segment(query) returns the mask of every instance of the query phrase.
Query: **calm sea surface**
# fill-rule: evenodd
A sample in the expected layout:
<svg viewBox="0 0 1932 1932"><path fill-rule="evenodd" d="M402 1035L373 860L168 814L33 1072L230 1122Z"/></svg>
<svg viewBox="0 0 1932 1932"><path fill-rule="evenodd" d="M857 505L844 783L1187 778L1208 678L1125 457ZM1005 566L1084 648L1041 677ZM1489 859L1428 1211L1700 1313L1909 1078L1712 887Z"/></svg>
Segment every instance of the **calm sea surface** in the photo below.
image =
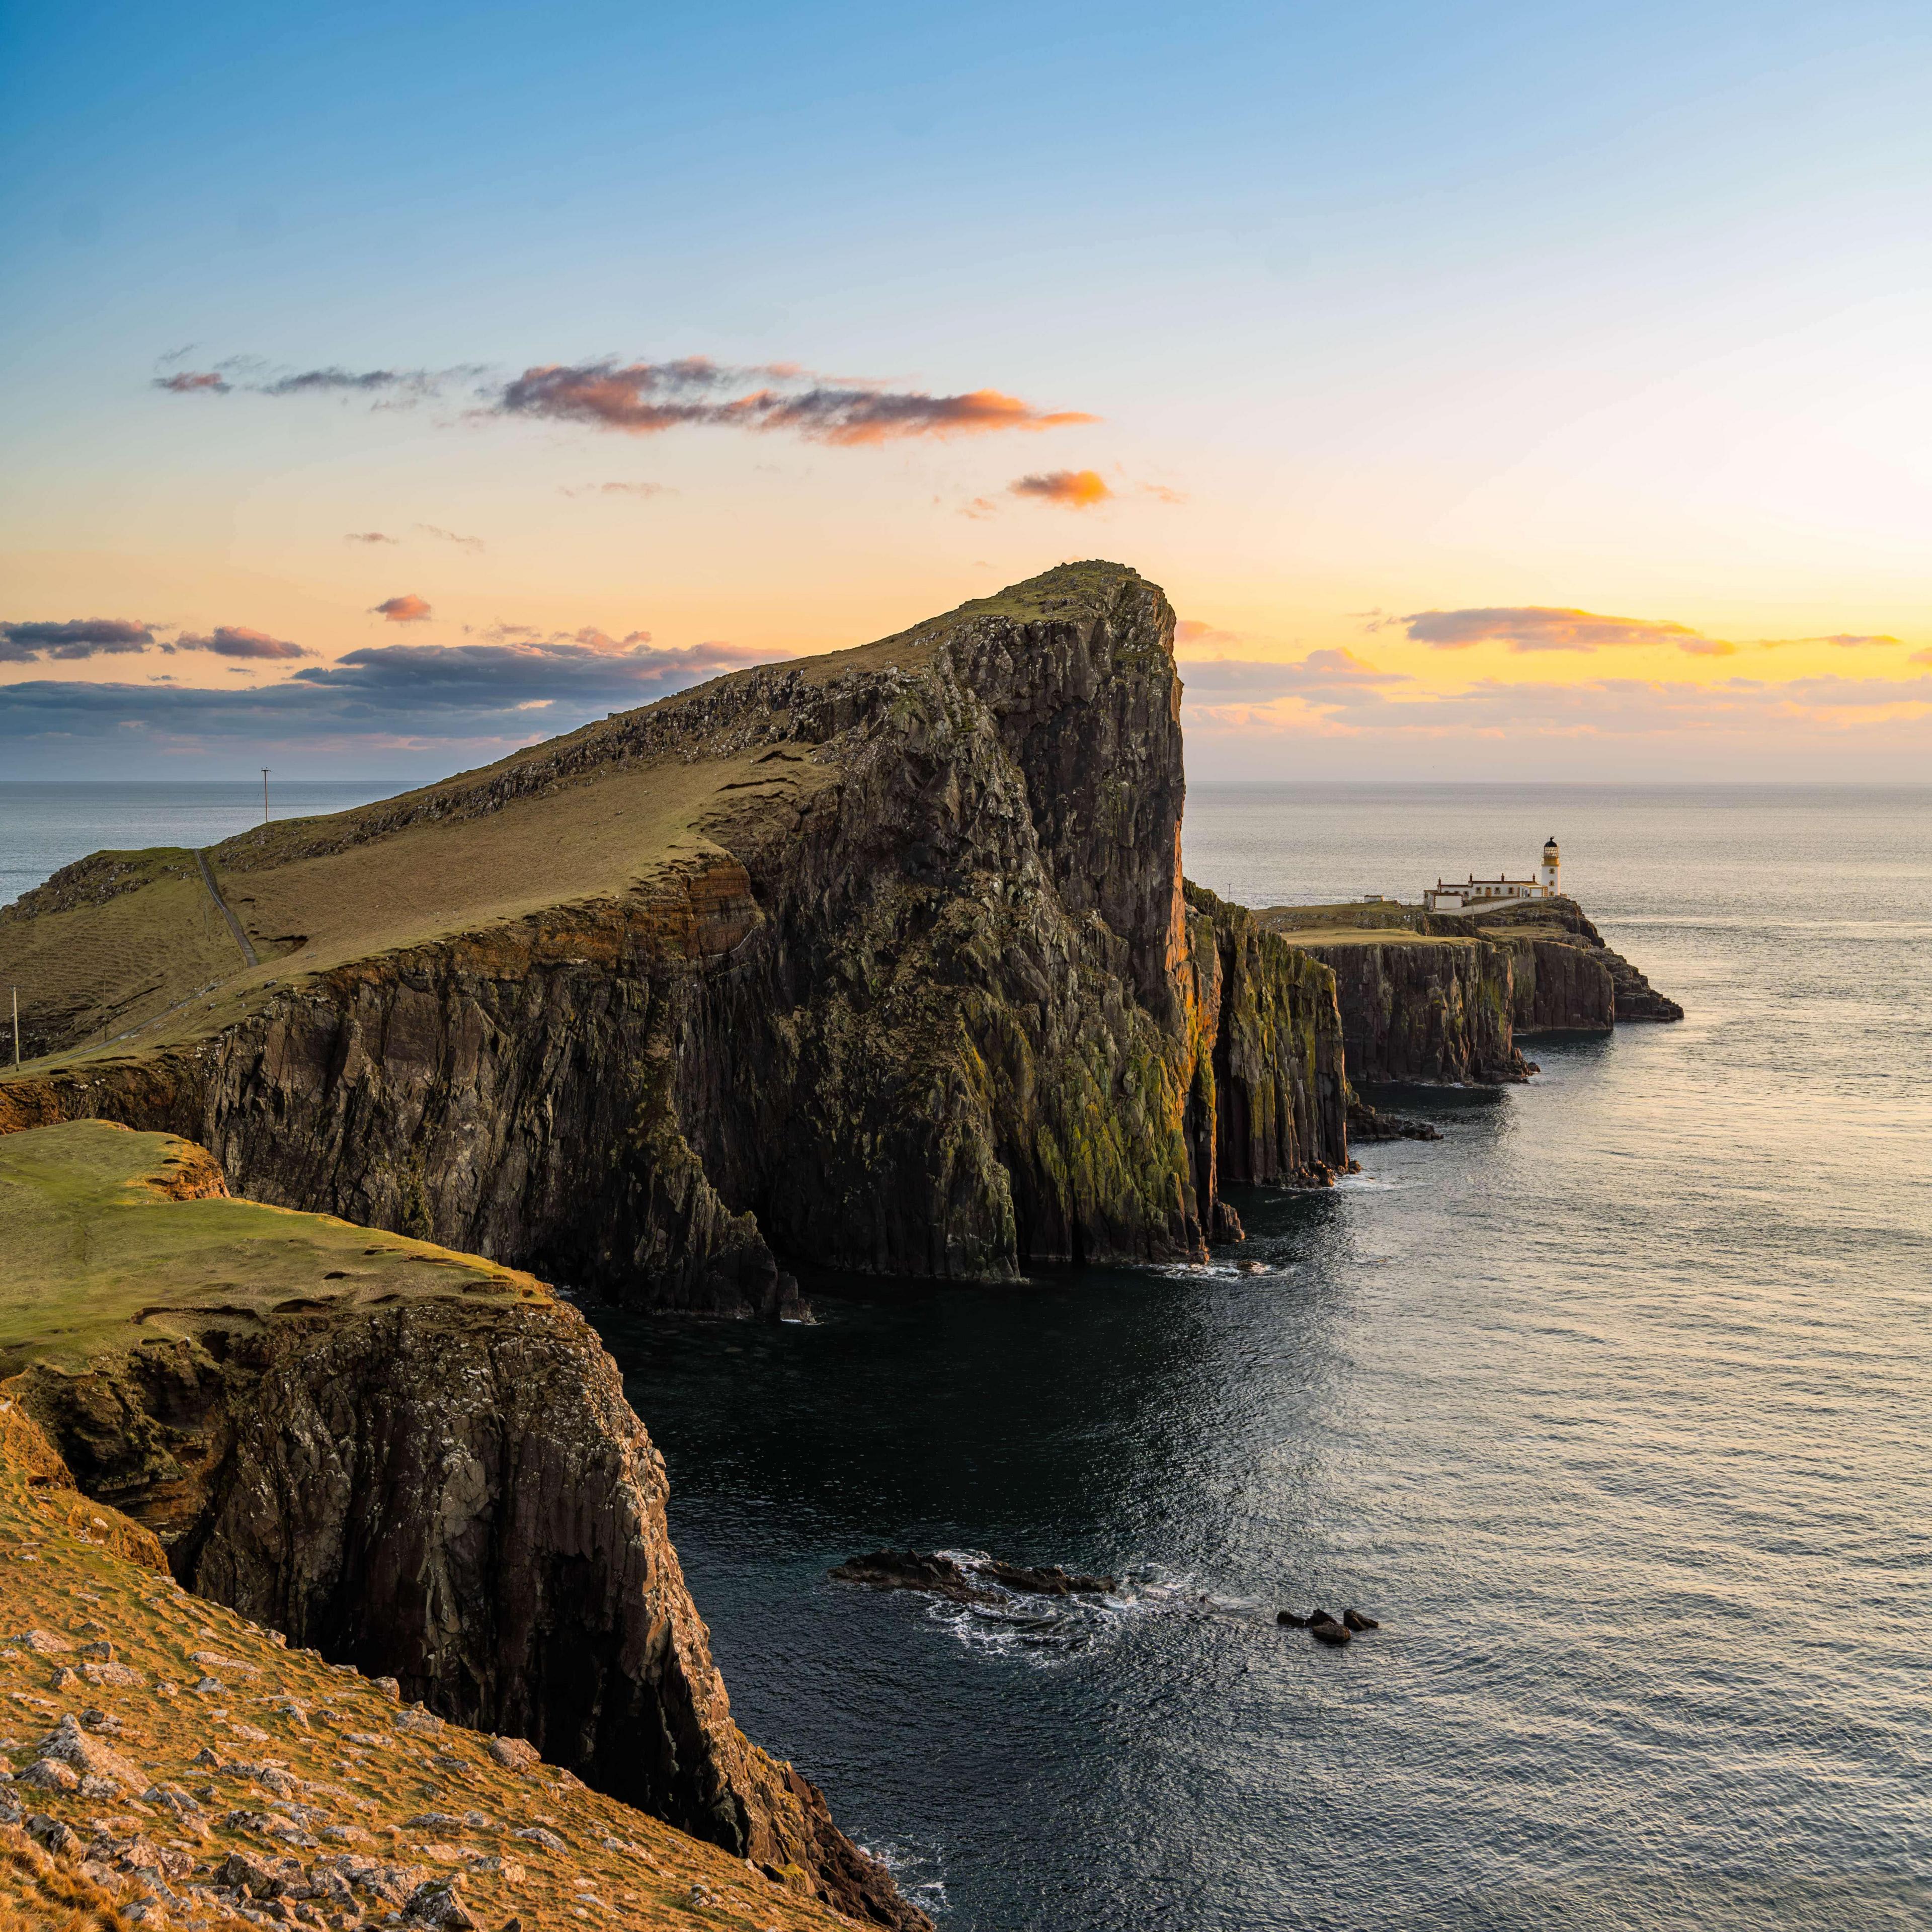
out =
<svg viewBox="0 0 1932 1932"><path fill-rule="evenodd" d="M1385 891L1411 898L1438 872L1522 871L1554 832L1570 890L1690 1018L1592 1042L1538 1044L1539 1078L1503 1092L1404 1090L1446 1138L1362 1150L1363 1176L1331 1192L1240 1198L1264 1274L1096 1269L996 1289L819 1280L812 1328L598 1319L670 1468L673 1532L746 1729L827 1786L836 1815L956 1932L1248 1932L1252 1928L1865 1928L1932 1921L1932 791L1196 787L1185 839L1191 876L1252 904ZM1106 1606L993 1616L832 1584L828 1565L880 1544L970 1550L1118 1573L1124 1586ZM207 842L250 821L245 802L83 787L51 807L0 788L0 897L92 844ZM1385 1627L1337 1653L1274 1625L1275 1608L1362 1606Z"/></svg>

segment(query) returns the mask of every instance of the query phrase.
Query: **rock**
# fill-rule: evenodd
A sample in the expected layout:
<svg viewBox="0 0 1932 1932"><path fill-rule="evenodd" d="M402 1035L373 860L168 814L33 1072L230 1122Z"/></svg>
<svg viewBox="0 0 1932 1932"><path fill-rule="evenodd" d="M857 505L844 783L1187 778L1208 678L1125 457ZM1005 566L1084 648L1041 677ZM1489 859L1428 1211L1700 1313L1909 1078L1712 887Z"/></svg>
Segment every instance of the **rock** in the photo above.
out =
<svg viewBox="0 0 1932 1932"><path fill-rule="evenodd" d="M1286 1609L1277 1612L1276 1622L1279 1626L1296 1628L1305 1628L1310 1621Z"/></svg>
<svg viewBox="0 0 1932 1932"><path fill-rule="evenodd" d="M448 1880L431 1880L418 1887L408 1899L404 1908L404 1918L420 1924L448 1929L448 1932L467 1932L479 1923L465 1907Z"/></svg>
<svg viewBox="0 0 1932 1932"><path fill-rule="evenodd" d="M554 1832L543 1827L531 1826L517 1828L512 1834L518 1839L535 1844L545 1850L555 1853L563 1853L568 1849L564 1841Z"/></svg>
<svg viewBox="0 0 1932 1932"><path fill-rule="evenodd" d="M398 1680L392 1676L384 1676L374 1678L372 1681L373 1686L377 1691L392 1702L400 1702L400 1690Z"/></svg>
<svg viewBox="0 0 1932 1932"><path fill-rule="evenodd" d="M1429 1121L1378 1110L1352 1088L1348 1106L1348 1130L1351 1142L1384 1143L1402 1139L1438 1142L1443 1138L1439 1130Z"/></svg>
<svg viewBox="0 0 1932 1932"><path fill-rule="evenodd" d="M848 1559L828 1573L835 1579L882 1590L910 1589L964 1603L997 1603L1004 1592L1052 1596L1105 1594L1118 1587L1115 1577L1072 1574L1055 1565L1028 1567L990 1559L974 1559L969 1566L941 1554L880 1550Z"/></svg>
<svg viewBox="0 0 1932 1932"><path fill-rule="evenodd" d="M82 1774L68 1764L54 1758L44 1756L33 1762L17 1775L17 1782L51 1790L75 1791L80 1784Z"/></svg>
<svg viewBox="0 0 1932 1932"><path fill-rule="evenodd" d="M32 1628L6 1641L38 1654L72 1652L75 1647L68 1640L56 1634Z"/></svg>
<svg viewBox="0 0 1932 1932"><path fill-rule="evenodd" d="M542 1759L535 1748L523 1738L497 1736L490 1738L487 1748L489 1756L498 1765L515 1769L528 1769L540 1763Z"/></svg>
<svg viewBox="0 0 1932 1932"><path fill-rule="evenodd" d="M58 1857L79 1854L81 1840L66 1823L43 1814L31 1813L24 1816L23 1826L28 1835L46 1850Z"/></svg>
<svg viewBox="0 0 1932 1932"><path fill-rule="evenodd" d="M1347 1644L1352 1640L1352 1633L1346 1625L1329 1620L1317 1622L1312 1621L1308 1627L1311 1635L1318 1641L1327 1645L1338 1646Z"/></svg>
<svg viewBox="0 0 1932 1932"><path fill-rule="evenodd" d="M1355 1609L1349 1608L1343 1612L1342 1622L1346 1628L1353 1632L1378 1629L1381 1626L1377 1620L1366 1616Z"/></svg>
<svg viewBox="0 0 1932 1932"><path fill-rule="evenodd" d="M115 1659L114 1648L111 1642L103 1640L91 1642L81 1646L78 1654L84 1658L91 1658L101 1661L111 1662Z"/></svg>
<svg viewBox="0 0 1932 1932"><path fill-rule="evenodd" d="M1318 1606L1311 1610L1306 1621L1308 1625L1312 1626L1317 1624L1336 1622L1339 1621L1330 1612Z"/></svg>

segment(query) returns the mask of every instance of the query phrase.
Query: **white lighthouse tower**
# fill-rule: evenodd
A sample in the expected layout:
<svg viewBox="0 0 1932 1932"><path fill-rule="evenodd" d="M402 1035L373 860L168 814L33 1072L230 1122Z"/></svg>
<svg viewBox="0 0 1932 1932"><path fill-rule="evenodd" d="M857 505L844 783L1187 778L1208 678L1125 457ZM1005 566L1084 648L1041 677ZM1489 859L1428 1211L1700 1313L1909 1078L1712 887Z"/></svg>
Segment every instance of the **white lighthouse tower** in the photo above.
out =
<svg viewBox="0 0 1932 1932"><path fill-rule="evenodd" d="M1542 851L1541 862L1538 874L1538 881L1545 896L1556 896L1560 893L1559 876L1560 854L1557 841L1552 835L1546 842Z"/></svg>

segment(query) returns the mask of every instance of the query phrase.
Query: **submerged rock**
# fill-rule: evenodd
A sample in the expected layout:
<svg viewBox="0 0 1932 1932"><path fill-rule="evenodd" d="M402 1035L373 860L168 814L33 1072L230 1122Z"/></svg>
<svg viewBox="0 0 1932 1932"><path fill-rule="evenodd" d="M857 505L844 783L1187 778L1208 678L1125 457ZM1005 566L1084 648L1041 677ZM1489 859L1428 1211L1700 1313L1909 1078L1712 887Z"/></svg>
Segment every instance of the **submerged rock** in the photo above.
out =
<svg viewBox="0 0 1932 1932"><path fill-rule="evenodd" d="M1006 1592L1056 1597L1106 1594L1118 1586L1116 1577L1070 1574L1058 1565L1024 1566L994 1559L970 1559L965 1564L944 1554L883 1550L848 1559L829 1572L834 1579L881 1590L910 1589L963 1603L998 1604Z"/></svg>
<svg viewBox="0 0 1932 1932"><path fill-rule="evenodd" d="M1345 1610L1342 1618L1344 1626L1354 1632L1378 1629L1380 1625L1378 1621L1352 1608Z"/></svg>

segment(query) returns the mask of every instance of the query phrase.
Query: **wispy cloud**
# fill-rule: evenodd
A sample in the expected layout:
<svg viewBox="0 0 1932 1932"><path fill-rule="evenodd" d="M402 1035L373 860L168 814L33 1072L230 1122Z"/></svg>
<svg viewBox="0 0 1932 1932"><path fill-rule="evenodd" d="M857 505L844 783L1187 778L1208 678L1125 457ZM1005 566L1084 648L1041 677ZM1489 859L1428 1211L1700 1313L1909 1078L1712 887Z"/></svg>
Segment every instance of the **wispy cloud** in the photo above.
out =
<svg viewBox="0 0 1932 1932"><path fill-rule="evenodd" d="M1044 429L1096 420L1082 412L1042 410L1016 398L988 388L950 395L897 389L862 379L825 378L788 364L735 369L699 357L661 363L603 362L532 367L503 387L494 406L498 413L570 422L634 434L652 434L685 425L722 427L760 432L788 431L813 440L850 447L905 439Z"/></svg>
<svg viewBox="0 0 1932 1932"><path fill-rule="evenodd" d="M1688 647L1687 640L1704 642L1696 632L1674 622L1605 616L1575 608L1548 607L1490 607L1423 611L1398 619L1375 620L1369 628L1380 628L1399 623L1412 640L1446 650L1467 649L1486 642L1505 643L1513 652L1592 652L1605 646L1664 644Z"/></svg>
<svg viewBox="0 0 1932 1932"><path fill-rule="evenodd" d="M626 482L614 481L578 486L560 485L560 494L573 498L592 495L625 496L646 499L663 494L677 494L668 486L648 482Z"/></svg>
<svg viewBox="0 0 1932 1932"><path fill-rule="evenodd" d="M1099 418L1082 412L1045 410L991 387L944 394L897 387L881 380L826 376L785 362L741 367L693 356L657 362L614 359L532 365L509 381L484 382L476 391L482 414L564 422L633 434L654 434L686 424L794 434L808 440L848 446L1090 424ZM168 393L247 394L281 398L320 394L366 397L379 404L437 396L488 375L482 368L352 370L336 365L277 374L246 358L233 358L207 370L155 376L152 386Z"/></svg>
<svg viewBox="0 0 1932 1932"><path fill-rule="evenodd" d="M154 628L140 620L97 619L0 622L0 663L34 662L43 659L81 660L98 656L146 651L157 643Z"/></svg>
<svg viewBox="0 0 1932 1932"><path fill-rule="evenodd" d="M296 659L314 655L299 645L244 626L218 626L207 634L184 634L176 638L172 649L206 651L226 658L265 662Z"/></svg>
<svg viewBox="0 0 1932 1932"><path fill-rule="evenodd" d="M1180 659L1178 666L1186 689L1198 700L1211 694L1214 704L1231 697L1252 703L1294 694L1304 702L1318 704L1338 694L1373 691L1415 682L1406 674L1384 671L1345 649L1318 650L1293 662L1220 658Z"/></svg>
<svg viewBox="0 0 1932 1932"><path fill-rule="evenodd" d="M463 536L438 526L426 524L417 524L416 528L435 539L476 552L482 552L486 547L484 540L478 537Z"/></svg>
<svg viewBox="0 0 1932 1932"><path fill-rule="evenodd" d="M422 597L412 592L391 597L371 608L370 614L380 614L387 621L400 624L428 620L432 616L432 607Z"/></svg>
<svg viewBox="0 0 1932 1932"><path fill-rule="evenodd" d="M1017 496L1040 500L1076 509L1089 508L1112 500L1114 494L1098 472L1090 469L1078 470L1062 470L1023 476L1008 484L1009 493Z"/></svg>
<svg viewBox="0 0 1932 1932"><path fill-rule="evenodd" d="M367 545L396 545L400 539L378 531L346 533L344 542Z"/></svg>
<svg viewBox="0 0 1932 1932"><path fill-rule="evenodd" d="M1609 616L1567 607L1484 607L1429 610L1398 617L1376 610L1358 614L1369 632L1402 628L1410 639L1442 650L1460 650L1486 643L1504 644L1512 652L1564 652L1589 654L1605 648L1653 646L1670 648L1695 656L1727 657L1747 650L1768 650L1808 644L1852 647L1898 646L1899 640L1887 634L1842 633L1825 636L1736 640L1714 637L1674 621Z"/></svg>

